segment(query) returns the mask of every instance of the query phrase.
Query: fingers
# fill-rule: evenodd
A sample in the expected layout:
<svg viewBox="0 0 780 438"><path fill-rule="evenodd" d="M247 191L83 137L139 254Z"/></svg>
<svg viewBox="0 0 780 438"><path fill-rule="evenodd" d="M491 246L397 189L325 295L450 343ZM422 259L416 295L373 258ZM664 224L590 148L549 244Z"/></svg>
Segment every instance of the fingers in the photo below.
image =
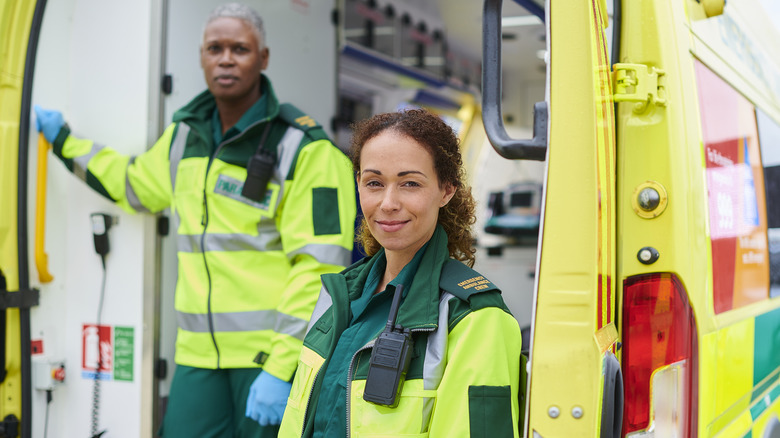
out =
<svg viewBox="0 0 780 438"><path fill-rule="evenodd" d="M254 415L255 409L254 411L255 401L255 391L254 387L251 387L246 403L245 416L257 420Z"/></svg>
<svg viewBox="0 0 780 438"><path fill-rule="evenodd" d="M269 407L264 408L266 409L261 409L260 417L258 421L260 425L265 426L270 426L277 425L281 424L281 417L275 413L273 408Z"/></svg>
<svg viewBox="0 0 780 438"><path fill-rule="evenodd" d="M259 417L259 420L257 420L261 426L267 426L271 425L270 420L270 418L262 413L261 413Z"/></svg>

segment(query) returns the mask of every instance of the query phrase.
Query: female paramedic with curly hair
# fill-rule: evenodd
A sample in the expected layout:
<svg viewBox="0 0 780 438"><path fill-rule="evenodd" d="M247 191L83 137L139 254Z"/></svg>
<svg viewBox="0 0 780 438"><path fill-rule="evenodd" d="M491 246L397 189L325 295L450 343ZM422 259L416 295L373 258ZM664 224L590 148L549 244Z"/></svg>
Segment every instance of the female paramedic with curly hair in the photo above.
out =
<svg viewBox="0 0 780 438"><path fill-rule="evenodd" d="M473 270L474 254L471 226L474 222L475 203L465 180L456 133L438 117L424 110L410 110L402 112L379 114L356 125L352 143L352 159L364 216L359 237L368 256L339 273L322 275L323 286L309 326L279 435L285 437L404 436L427 437L517 437L519 364L521 350L521 331L494 284Z"/></svg>

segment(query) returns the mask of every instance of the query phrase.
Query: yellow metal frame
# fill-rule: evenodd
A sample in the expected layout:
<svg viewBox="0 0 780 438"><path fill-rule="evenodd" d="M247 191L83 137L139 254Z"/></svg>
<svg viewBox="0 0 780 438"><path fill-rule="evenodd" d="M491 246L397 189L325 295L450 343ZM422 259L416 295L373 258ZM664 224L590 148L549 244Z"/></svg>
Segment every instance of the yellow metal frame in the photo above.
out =
<svg viewBox="0 0 780 438"><path fill-rule="evenodd" d="M2 105L0 112L0 205L4 206L0 210L0 267L6 280L8 290L14 291L19 289L18 244L17 240L18 226L17 220L18 190L18 152L21 102L26 55L30 30L36 2L21 0L0 0L0 101ZM21 374L19 309L7 309L6 343L6 367L8 374L0 386L0 417L4 418L12 414L21 419Z"/></svg>
<svg viewBox="0 0 780 438"><path fill-rule="evenodd" d="M557 437L600 437L604 356L614 351L617 334L614 324L615 309L614 138L609 62L603 32L607 17L603 0L570 2L553 1L549 3L550 72L549 77L550 123L546 189L541 236L542 240L531 353L529 429L526 436Z"/></svg>
<svg viewBox="0 0 780 438"><path fill-rule="evenodd" d="M47 175L48 151L52 148L41 132L38 136L38 145L36 197L35 243L35 261L41 283L48 283L52 281L53 277L48 268L48 256L45 251L45 227L46 209Z"/></svg>

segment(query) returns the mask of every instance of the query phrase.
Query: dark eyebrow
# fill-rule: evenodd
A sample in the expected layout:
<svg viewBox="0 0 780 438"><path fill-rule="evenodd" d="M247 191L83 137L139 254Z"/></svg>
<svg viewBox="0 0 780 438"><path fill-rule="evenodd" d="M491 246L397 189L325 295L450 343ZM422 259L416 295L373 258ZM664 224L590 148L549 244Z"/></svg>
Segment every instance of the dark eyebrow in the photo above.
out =
<svg viewBox="0 0 780 438"><path fill-rule="evenodd" d="M418 174L423 176L423 177L427 176L425 174L419 171L414 170L411 170L407 171L403 171L398 173L397 176L401 177L404 176L411 174ZM364 169L362 173L363 174L370 172L378 175L382 175L382 172L378 170L372 169Z"/></svg>

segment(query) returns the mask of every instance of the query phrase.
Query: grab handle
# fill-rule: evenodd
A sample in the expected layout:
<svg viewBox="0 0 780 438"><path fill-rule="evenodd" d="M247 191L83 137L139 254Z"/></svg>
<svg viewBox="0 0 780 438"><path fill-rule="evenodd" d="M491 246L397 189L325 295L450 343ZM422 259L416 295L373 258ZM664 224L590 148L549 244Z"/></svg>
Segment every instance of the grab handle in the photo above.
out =
<svg viewBox="0 0 780 438"><path fill-rule="evenodd" d="M39 133L38 142L37 175L36 196L35 247L35 261L41 283L48 283L52 281L53 277L48 269L48 256L44 251L45 233L46 203L47 169L48 153L51 146L42 133Z"/></svg>
<svg viewBox="0 0 780 438"><path fill-rule="evenodd" d="M519 159L545 161L547 146L547 131L548 111L547 102L537 102L534 106L533 138L529 140L511 139L506 132L503 122L501 106L501 20L502 0L484 0L483 21L482 108L483 122L487 136L494 149L503 157L510 159Z"/></svg>

